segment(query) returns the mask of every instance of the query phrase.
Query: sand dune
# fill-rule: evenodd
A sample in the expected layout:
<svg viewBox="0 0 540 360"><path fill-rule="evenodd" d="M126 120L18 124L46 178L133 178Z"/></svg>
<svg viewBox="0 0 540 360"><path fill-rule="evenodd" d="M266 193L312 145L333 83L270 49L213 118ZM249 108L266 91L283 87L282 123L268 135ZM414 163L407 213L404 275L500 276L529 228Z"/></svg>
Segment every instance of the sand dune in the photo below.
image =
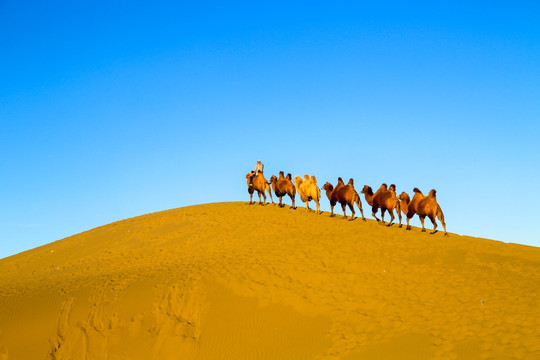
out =
<svg viewBox="0 0 540 360"><path fill-rule="evenodd" d="M7 258L0 260L0 359L397 359L540 359L540 309L539 305L540 249L465 236L421 233L418 227L409 232L395 226L388 228L371 221L346 221L340 216L279 208L275 205L261 206L237 202L200 205L150 214L110 224Z"/></svg>

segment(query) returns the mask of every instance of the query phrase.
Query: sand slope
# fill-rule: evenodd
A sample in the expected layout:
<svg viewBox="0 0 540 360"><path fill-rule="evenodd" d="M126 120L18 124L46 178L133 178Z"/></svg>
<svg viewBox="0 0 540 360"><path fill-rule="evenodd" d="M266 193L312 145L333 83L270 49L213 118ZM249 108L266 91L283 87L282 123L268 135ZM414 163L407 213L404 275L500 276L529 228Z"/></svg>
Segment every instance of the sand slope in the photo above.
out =
<svg viewBox="0 0 540 360"><path fill-rule="evenodd" d="M346 221L339 215L334 217L274 206L248 205L239 202L201 205L155 213L106 225L0 261L0 359L409 359L430 358L453 359L540 359L540 309L539 305L540 249L457 235L430 234L379 225L373 221Z"/></svg>

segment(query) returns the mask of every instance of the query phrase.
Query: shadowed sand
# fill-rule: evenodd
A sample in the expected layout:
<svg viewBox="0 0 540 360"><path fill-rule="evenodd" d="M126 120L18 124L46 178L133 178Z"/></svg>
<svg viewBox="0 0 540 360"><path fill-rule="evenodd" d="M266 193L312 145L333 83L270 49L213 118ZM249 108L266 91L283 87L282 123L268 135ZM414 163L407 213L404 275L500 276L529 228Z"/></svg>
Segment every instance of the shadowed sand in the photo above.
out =
<svg viewBox="0 0 540 360"><path fill-rule="evenodd" d="M462 359L540 359L540 310L538 302L540 278L540 249L457 235L430 234L379 225L373 221L345 221L342 216L281 209L275 205L259 206L236 202L200 205L150 214L110 224L7 258L0 260L0 359L380 359Z"/></svg>

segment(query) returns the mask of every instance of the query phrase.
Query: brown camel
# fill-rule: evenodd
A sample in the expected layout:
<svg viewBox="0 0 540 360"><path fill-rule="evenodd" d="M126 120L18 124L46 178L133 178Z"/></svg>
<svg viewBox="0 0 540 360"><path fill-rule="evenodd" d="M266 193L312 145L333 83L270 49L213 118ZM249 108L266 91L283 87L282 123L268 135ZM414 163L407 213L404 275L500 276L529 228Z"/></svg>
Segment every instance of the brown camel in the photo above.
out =
<svg viewBox="0 0 540 360"><path fill-rule="evenodd" d="M402 226L401 206L401 204L398 197L397 196L396 192L396 188L395 184L391 184L389 188L389 190L392 194L392 197L396 199L397 199L396 211L399 219L399 228L403 227Z"/></svg>
<svg viewBox="0 0 540 360"><path fill-rule="evenodd" d="M250 204L255 203L252 201L253 191L257 191L259 198L259 204L261 204L261 192L264 199L264 204L266 204L266 198L265 191L268 191L269 196L274 204L269 184L262 173L257 174L253 171L252 171L246 175L247 184L248 188L248 191L250 195Z"/></svg>
<svg viewBox="0 0 540 360"><path fill-rule="evenodd" d="M394 209L396 209L401 225L401 216L399 204L399 201L395 193L395 186L393 183L390 187L391 190L389 190L387 185L383 183L379 189L374 194L371 187L367 185L364 186L361 193L365 195L365 198L369 205L372 206L372 215L378 222L382 220L383 225L385 223L384 220L385 211L388 211L391 217L391 219L387 226L391 226L395 218L393 212ZM381 220L377 218L376 214L379 208L381 209Z"/></svg>
<svg viewBox="0 0 540 360"><path fill-rule="evenodd" d="M401 193L399 197L403 211L406 215L407 219L407 223L406 230L411 230L411 227L409 223L411 218L417 213L417 209L418 203L424 196L422 192L417 188L413 189L414 194L412 200L410 198L408 194L404 192Z"/></svg>
<svg viewBox="0 0 540 360"><path fill-rule="evenodd" d="M424 196L422 192L418 188L414 188L415 194L410 202L408 201L409 197L406 193L401 193L400 198L405 212L406 207L407 219L407 230L410 230L409 220L416 214L419 216L422 226L422 232L426 231L424 224L425 216L429 217L434 226L433 230L430 234L436 233L437 224L436 219L437 217L442 224L446 235L447 235L446 227L442 210L438 204L436 198L436 190L432 189L427 196Z"/></svg>
<svg viewBox="0 0 540 360"><path fill-rule="evenodd" d="M437 232L436 230L437 226L436 219L437 217L442 224L446 235L447 235L446 227L442 210L438 204L436 198L436 190L432 189L428 195L419 200L416 208L416 212L420 218L422 225L422 231L426 231L424 224L424 220L426 216L431 220L434 226L433 231L429 234L433 234Z"/></svg>
<svg viewBox="0 0 540 360"><path fill-rule="evenodd" d="M354 204L356 203L362 215L362 218L365 222L365 219L359 195L354 188L354 183L352 177L349 181L347 185L345 185L341 177L338 177L338 182L335 188L328 182L324 184L323 189L325 190L331 206L331 215L329 216L334 216L333 209L335 205L339 202L342 206L344 217L347 218L346 213L346 206L348 205L352 213L350 220L354 220L355 218Z"/></svg>
<svg viewBox="0 0 540 360"><path fill-rule="evenodd" d="M292 202L292 209L296 209L295 205L295 201L296 189L292 182L290 172L285 178L283 170L279 172L279 178L274 175L270 178L270 182L274 191L275 195L279 197L279 207L285 207L282 203L282 197L287 195L291 198Z"/></svg>
<svg viewBox="0 0 540 360"><path fill-rule="evenodd" d="M310 210L309 205L309 201L313 200L316 204L317 210L315 211L319 214L321 213L320 208L320 197L321 195L319 187L317 185L317 181L315 176L311 176L311 178L306 174L303 181L300 176L296 175L294 179L299 196L300 194L301 201L306 204L306 211Z"/></svg>
<svg viewBox="0 0 540 360"><path fill-rule="evenodd" d="M411 228L409 224L410 219L414 216L415 212L413 208L413 207L410 206L411 201L410 197L406 192L402 192L398 197L398 199L400 203L401 210L406 217L407 223L406 230L410 230ZM410 217L409 215L409 209L411 209Z"/></svg>

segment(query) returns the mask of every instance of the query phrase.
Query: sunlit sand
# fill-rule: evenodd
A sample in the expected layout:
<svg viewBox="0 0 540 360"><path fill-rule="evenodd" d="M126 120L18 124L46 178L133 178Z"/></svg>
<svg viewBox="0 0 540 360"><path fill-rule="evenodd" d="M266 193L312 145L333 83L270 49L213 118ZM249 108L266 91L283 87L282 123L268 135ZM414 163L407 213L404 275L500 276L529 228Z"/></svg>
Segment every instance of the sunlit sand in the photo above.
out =
<svg viewBox="0 0 540 360"><path fill-rule="evenodd" d="M109 224L20 254L0 260L0 359L433 359L540 359L540 249L453 234L451 219L446 218L449 237L441 231L431 235L414 228L385 227L372 220L346 221L341 215L317 214L300 207L296 210L270 205L264 206L235 202L200 205L150 214Z"/></svg>

